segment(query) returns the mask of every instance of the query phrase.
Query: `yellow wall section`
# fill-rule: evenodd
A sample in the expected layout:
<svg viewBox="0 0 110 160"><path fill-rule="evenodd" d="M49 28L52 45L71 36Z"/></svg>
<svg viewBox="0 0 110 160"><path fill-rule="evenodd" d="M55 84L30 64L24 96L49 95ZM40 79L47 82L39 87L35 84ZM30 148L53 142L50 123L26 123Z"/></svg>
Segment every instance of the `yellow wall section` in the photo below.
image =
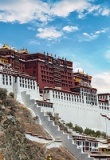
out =
<svg viewBox="0 0 110 160"><path fill-rule="evenodd" d="M4 58L0 58L0 62L2 63L6 63L7 65L8 61L8 60Z"/></svg>

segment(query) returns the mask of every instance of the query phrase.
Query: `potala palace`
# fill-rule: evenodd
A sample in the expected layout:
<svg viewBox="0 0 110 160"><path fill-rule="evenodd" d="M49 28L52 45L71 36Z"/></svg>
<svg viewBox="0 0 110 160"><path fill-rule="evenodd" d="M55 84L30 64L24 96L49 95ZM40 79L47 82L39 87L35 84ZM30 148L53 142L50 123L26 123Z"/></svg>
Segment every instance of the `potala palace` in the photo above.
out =
<svg viewBox="0 0 110 160"><path fill-rule="evenodd" d="M58 113L61 119L66 123L72 122L73 126L78 125L84 128L88 128L92 129L96 131L98 130L106 132L106 134L110 136L110 93L97 94L97 90L91 86L92 77L82 72L73 72L73 62L69 61L64 58L53 56L48 53L37 53L29 54L27 50L23 49L19 51L11 49L6 43L0 50L0 87L8 90L8 92L13 92L17 100L22 103L26 104L26 95L30 95L30 99L33 99L37 107L41 109L42 112L47 112Z"/></svg>

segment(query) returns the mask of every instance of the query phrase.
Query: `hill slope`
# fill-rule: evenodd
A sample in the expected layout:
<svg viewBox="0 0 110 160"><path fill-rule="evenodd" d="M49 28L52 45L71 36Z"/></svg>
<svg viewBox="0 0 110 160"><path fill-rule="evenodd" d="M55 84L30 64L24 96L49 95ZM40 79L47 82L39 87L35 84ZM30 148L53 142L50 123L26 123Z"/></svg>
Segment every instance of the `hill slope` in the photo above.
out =
<svg viewBox="0 0 110 160"><path fill-rule="evenodd" d="M40 124L36 123L36 119L33 119L30 112L25 106L20 104L11 97L13 96L8 96L6 95L3 97L0 96L0 144L0 160L37 160L43 160L47 157L46 156L48 153L52 155L52 160L59 160L57 159L64 160L74 160L74 157L67 152L63 147L59 148L52 148L48 150L45 148L45 144L40 143L32 141L26 138L26 133L33 135L33 136L42 137L46 139L52 139L51 137Z"/></svg>

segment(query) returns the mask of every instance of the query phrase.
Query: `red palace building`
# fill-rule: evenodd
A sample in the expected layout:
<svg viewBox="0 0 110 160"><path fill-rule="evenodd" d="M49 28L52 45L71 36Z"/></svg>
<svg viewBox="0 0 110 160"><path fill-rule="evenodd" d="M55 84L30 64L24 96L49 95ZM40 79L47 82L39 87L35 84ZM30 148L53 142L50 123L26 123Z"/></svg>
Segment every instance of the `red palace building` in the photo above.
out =
<svg viewBox="0 0 110 160"><path fill-rule="evenodd" d="M43 54L39 53L29 54L27 50L25 49L18 51L15 50L10 48L9 46L5 44L1 49L0 47L0 58L2 59L4 58L8 60L8 63L10 63L14 69L18 71L18 72L22 72L26 73L31 76L35 77L41 91L44 87L50 87L54 88L57 87L65 90L69 90L74 87L73 68L73 63L70 61L65 60L59 57L57 59L55 55L54 58L52 55L47 53L46 55L45 53Z"/></svg>

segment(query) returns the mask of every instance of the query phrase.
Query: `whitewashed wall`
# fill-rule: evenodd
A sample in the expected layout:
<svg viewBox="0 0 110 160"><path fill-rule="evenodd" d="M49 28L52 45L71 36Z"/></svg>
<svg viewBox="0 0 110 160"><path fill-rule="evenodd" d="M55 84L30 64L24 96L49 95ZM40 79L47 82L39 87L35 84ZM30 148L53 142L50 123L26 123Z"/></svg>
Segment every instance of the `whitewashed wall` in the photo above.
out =
<svg viewBox="0 0 110 160"><path fill-rule="evenodd" d="M0 88L2 88L7 89L8 93L13 92L13 76L11 76L11 82L12 82L10 86L9 79L9 75L7 75L8 83L9 84L6 84L6 80L4 81L5 83L3 85L3 74L0 74ZM6 79L6 76L5 77Z"/></svg>
<svg viewBox="0 0 110 160"><path fill-rule="evenodd" d="M71 101L72 100L68 101L60 98L61 99L59 99L54 96L54 99L53 96L53 91L51 90L48 91L50 92L45 92L44 94L44 98L46 99L50 99L50 102L53 102L53 112L58 113L62 120L64 120L66 123L71 122L74 124L72 125L76 125L76 124L84 128L87 128L85 127L92 129L96 131L97 130L103 131L109 135L110 135L110 120L107 119L106 125L105 126L105 121L104 117L101 116L101 113L103 113L108 116L110 117L110 112L104 111L103 110L101 111L98 105L96 106L97 105L88 104L80 102L80 98L81 97L77 96L79 98L77 98L79 102Z"/></svg>
<svg viewBox="0 0 110 160"><path fill-rule="evenodd" d="M15 96L15 97L18 101L22 102L22 98L21 93L25 91L30 95L30 98L37 99L35 100L39 99L40 95L39 97L39 87L34 79L34 82L32 79L33 84L32 82L32 89L30 86L29 88L25 86L25 81L23 86L23 83L21 86L20 83L20 78L19 76L17 77L10 75L6 74L8 75L4 74L0 74L0 87L6 89L7 89L8 93L13 92ZM26 79L25 79L26 81L28 80ZM30 80L31 82L31 79Z"/></svg>

